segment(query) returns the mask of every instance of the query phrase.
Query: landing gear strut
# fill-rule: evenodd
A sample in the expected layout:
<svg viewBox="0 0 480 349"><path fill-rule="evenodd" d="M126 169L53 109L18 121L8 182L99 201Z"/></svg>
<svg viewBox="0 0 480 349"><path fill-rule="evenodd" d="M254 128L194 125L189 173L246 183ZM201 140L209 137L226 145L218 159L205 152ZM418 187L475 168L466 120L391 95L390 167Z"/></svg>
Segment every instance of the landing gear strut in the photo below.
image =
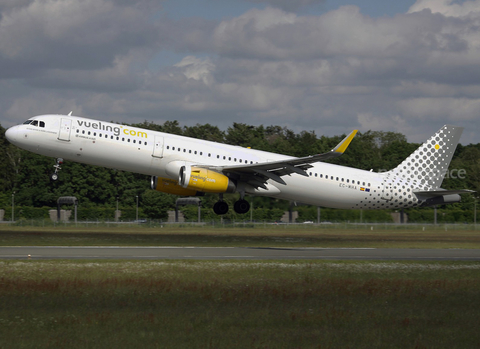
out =
<svg viewBox="0 0 480 349"><path fill-rule="evenodd" d="M58 172L61 168L62 163L63 165L63 160L62 158L58 158L56 159L56 163L53 167L55 168L54 173L52 173L50 177L52 181L56 181L58 178Z"/></svg>

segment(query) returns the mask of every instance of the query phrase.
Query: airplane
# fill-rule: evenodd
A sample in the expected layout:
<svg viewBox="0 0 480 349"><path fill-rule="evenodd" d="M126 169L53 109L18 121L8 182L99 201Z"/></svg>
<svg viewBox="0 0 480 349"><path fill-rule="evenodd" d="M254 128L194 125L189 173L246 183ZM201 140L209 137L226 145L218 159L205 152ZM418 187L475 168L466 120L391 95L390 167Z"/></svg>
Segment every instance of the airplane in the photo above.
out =
<svg viewBox="0 0 480 349"><path fill-rule="evenodd" d="M6 132L6 138L14 145L37 154L57 158L51 180L56 180L64 160L143 174L151 176L151 188L158 191L183 196L199 196L209 193L219 194L219 199L212 208L217 215L225 215L229 210L229 206L223 199L223 193L240 193L240 198L234 203L234 211L240 214L248 213L250 206L244 195L264 196L323 207L346 209L397 209L460 202L460 194L474 192L470 190L445 190L440 187L462 133L463 127L445 125L394 169L379 173L327 163L323 161L340 156L344 153L358 130L354 130L329 152L299 158L237 146L224 144L75 116L71 112L67 115L41 115L30 118L21 125L10 127Z"/></svg>

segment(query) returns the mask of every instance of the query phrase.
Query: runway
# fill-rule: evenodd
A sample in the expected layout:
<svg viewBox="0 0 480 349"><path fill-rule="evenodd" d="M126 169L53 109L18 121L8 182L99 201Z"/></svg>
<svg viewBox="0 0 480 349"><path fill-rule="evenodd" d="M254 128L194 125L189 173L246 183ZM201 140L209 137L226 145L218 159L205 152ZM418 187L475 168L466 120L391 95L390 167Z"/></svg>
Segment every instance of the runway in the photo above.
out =
<svg viewBox="0 0 480 349"><path fill-rule="evenodd" d="M141 259L150 260L173 259L222 260L307 260L311 259L340 260L446 260L480 261L480 250L476 249L397 249L375 248L266 248L244 247L106 247L102 246L84 247L75 247L53 246L44 247L34 246L24 246L20 247L0 247L0 259L30 259L34 260L47 259Z"/></svg>

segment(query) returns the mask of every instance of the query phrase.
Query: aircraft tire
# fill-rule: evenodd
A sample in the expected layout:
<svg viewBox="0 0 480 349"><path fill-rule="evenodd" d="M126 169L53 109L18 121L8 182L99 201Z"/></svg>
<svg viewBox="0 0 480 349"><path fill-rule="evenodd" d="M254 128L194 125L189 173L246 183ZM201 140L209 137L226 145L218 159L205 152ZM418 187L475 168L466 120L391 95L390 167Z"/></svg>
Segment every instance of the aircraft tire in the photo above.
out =
<svg viewBox="0 0 480 349"><path fill-rule="evenodd" d="M228 204L224 201L219 201L215 203L213 207L214 212L218 215L223 215L227 213L229 209L229 208Z"/></svg>
<svg viewBox="0 0 480 349"><path fill-rule="evenodd" d="M250 208L250 205L248 201L244 200L239 200L235 202L234 207L235 212L240 214L244 214L248 212Z"/></svg>

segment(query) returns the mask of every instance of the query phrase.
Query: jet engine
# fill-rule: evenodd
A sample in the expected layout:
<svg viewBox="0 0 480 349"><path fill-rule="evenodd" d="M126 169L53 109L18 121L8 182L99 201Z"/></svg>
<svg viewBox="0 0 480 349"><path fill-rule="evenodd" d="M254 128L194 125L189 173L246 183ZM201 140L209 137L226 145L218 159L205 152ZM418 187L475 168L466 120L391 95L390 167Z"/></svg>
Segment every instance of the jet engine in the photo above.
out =
<svg viewBox="0 0 480 349"><path fill-rule="evenodd" d="M179 173L179 178L178 182L181 187L210 193L234 193L236 189L235 183L226 176L220 173L210 170L202 168L187 166L181 166Z"/></svg>
<svg viewBox="0 0 480 349"><path fill-rule="evenodd" d="M176 195L183 196L202 196L205 194L197 190L193 189L184 188L179 185L177 181L171 179L153 176L151 178L151 188L158 191Z"/></svg>

